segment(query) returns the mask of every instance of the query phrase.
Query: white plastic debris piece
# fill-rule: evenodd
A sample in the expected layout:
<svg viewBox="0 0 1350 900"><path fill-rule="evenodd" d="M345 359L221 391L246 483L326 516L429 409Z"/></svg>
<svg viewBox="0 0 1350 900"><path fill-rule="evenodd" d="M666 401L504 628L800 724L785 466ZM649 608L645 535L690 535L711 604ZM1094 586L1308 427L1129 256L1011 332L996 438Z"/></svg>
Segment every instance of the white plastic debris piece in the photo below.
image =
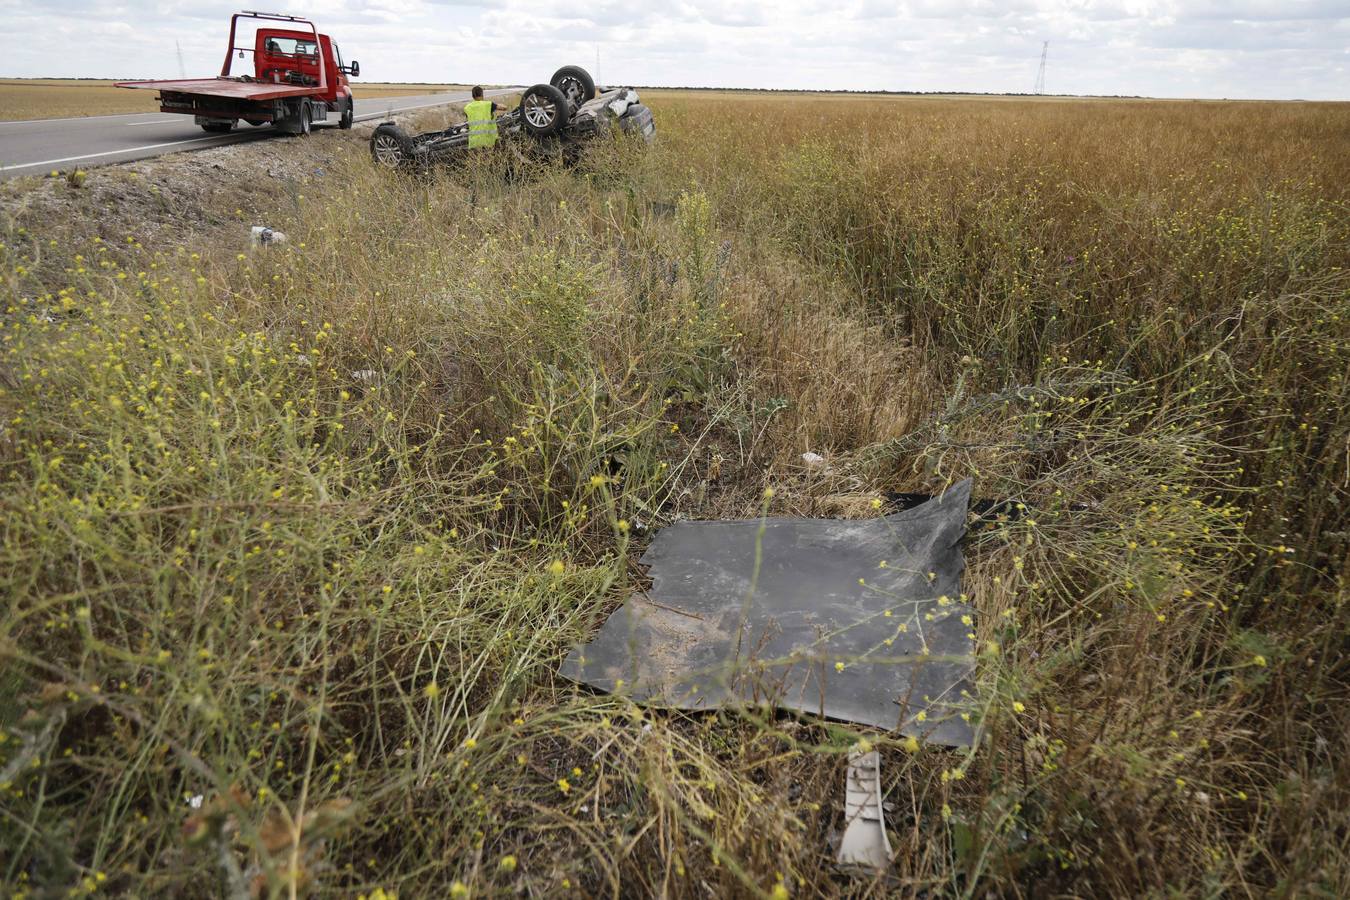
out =
<svg viewBox="0 0 1350 900"><path fill-rule="evenodd" d="M200 809L204 800L204 795L198 794L188 798L188 805L193 809Z"/></svg>
<svg viewBox="0 0 1350 900"><path fill-rule="evenodd" d="M889 868L892 852L885 829L880 772L880 757L876 750L865 751L850 750L846 781L845 818L846 826L839 848L837 859L841 865L861 865L880 870Z"/></svg>
<svg viewBox="0 0 1350 900"><path fill-rule="evenodd" d="M374 370L364 369L351 372L351 377L356 380L361 382L368 383L375 380L376 374Z"/></svg>
<svg viewBox="0 0 1350 900"><path fill-rule="evenodd" d="M808 467L815 468L819 467L825 463L825 458L817 453L807 451L801 455L801 459Z"/></svg>
<svg viewBox="0 0 1350 900"><path fill-rule="evenodd" d="M251 231L251 238L254 246L266 247L284 244L287 239L285 234L266 226L252 226Z"/></svg>

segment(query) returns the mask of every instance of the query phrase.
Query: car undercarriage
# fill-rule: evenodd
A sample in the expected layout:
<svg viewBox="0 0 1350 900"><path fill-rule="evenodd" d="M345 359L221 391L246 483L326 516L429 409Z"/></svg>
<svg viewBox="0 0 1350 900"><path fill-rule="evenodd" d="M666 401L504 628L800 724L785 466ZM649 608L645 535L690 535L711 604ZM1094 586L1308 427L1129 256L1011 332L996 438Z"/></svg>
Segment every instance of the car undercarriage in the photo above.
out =
<svg viewBox="0 0 1350 900"><path fill-rule="evenodd" d="M557 143L566 146L575 146L586 140L613 133L631 134L648 143L655 138L655 123L650 109L640 102L637 92L630 88L601 89L596 87L590 75L581 67L565 66L557 71L548 84L537 84L523 91L519 105L496 118L499 142L532 140L540 144ZM459 123L439 131L411 134L395 123L385 122L376 127L369 145L376 164L393 169L417 167L459 158L469 150L468 123Z"/></svg>

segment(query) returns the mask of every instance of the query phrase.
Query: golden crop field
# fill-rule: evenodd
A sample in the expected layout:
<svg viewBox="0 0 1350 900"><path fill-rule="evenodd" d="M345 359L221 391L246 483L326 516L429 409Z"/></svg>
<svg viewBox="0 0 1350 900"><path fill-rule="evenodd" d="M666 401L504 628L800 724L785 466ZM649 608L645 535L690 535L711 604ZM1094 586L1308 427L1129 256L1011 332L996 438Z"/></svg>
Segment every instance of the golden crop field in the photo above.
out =
<svg viewBox="0 0 1350 900"><path fill-rule="evenodd" d="M158 111L157 94L151 91L126 90L114 87L112 81L69 79L0 79L0 121L106 115ZM456 85L436 85L390 84L353 82L352 89L356 99L406 96L465 89Z"/></svg>
<svg viewBox="0 0 1350 900"><path fill-rule="evenodd" d="M182 169L148 163L24 185L0 250L6 301L0 327L0 575L8 610L0 631L0 879L19 895L307 896L1030 897L1350 896L1350 602L1350 155L1350 105L848 97L650 91L660 136L650 148L600 141L574 167L487 150L472 163L411 176L376 168L359 136L335 132L231 154L324 152L324 177L196 188ZM656 531L680 519L882 515L887 491L936 491L969 476L976 497L1013 501L1017 512L966 538L962 587L977 645L973 748L928 745L920 728L889 732L744 707L684 714L579 687L556 674L561 658L646 581L635 561ZM880 751L892 856L889 875L838 871L833 862L849 750ZM250 222L285 230L284 248L249 250Z"/></svg>

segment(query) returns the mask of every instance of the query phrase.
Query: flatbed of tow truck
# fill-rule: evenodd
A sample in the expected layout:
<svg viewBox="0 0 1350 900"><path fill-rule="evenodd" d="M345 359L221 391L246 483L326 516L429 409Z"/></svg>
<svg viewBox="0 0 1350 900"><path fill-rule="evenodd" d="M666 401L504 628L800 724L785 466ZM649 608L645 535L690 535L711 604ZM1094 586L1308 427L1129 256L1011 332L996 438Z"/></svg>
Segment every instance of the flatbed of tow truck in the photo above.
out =
<svg viewBox="0 0 1350 900"><path fill-rule="evenodd" d="M211 78L123 82L116 83L117 87L201 95L250 101L266 101L311 95L315 90L311 87L261 82L249 76L217 77Z"/></svg>
<svg viewBox="0 0 1350 900"><path fill-rule="evenodd" d="M233 15L224 62L218 77L120 82L115 85L121 88L159 91L161 112L189 115L207 132L230 132L241 120L255 126L270 123L284 132L307 134L314 123L327 121L329 111L339 113L339 128L350 128L353 121L353 98L346 76L359 76L359 63L344 64L339 47L328 34L320 34L311 20L280 14L245 11ZM236 42L240 19L261 21L250 43L242 45ZM231 74L236 52L241 60L253 54L252 72L236 76Z"/></svg>

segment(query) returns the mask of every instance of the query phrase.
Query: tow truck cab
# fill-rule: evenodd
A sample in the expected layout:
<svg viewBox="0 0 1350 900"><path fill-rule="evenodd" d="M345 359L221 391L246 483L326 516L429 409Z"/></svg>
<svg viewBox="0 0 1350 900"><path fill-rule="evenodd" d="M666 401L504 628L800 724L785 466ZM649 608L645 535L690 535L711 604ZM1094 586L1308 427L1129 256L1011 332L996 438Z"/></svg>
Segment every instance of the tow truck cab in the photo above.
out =
<svg viewBox="0 0 1350 900"><path fill-rule="evenodd" d="M261 82L318 88L322 86L327 89L312 96L331 104L343 97L351 98L351 92L340 50L327 34L319 34L316 49L314 33L279 29L259 29L255 38L254 57L254 77ZM352 75L359 76L359 64L354 62L350 69Z"/></svg>

